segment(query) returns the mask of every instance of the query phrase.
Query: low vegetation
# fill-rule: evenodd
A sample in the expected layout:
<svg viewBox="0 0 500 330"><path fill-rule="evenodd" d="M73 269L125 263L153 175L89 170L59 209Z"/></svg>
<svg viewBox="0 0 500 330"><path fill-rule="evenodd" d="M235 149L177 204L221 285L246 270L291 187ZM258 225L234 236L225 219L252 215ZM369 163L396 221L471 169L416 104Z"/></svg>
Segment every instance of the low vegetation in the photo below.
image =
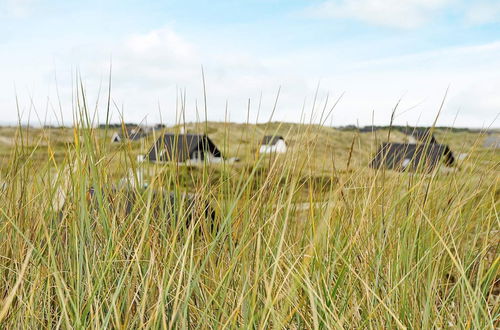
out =
<svg viewBox="0 0 500 330"><path fill-rule="evenodd" d="M479 133L438 129L435 133L438 140L449 145L456 154L463 154L452 171L437 170L431 173L405 173L370 169L367 165L380 142L404 140L404 135L389 128L373 132L341 131L321 126L278 123L262 124L201 123L185 125L188 132L207 132L226 157L240 157L240 162L187 167L174 164L138 164L136 156L146 153L156 136L137 141L110 144L111 130L79 124L74 128L0 128L0 324L2 328L240 328L499 328L500 287L499 152L481 147L484 136ZM290 151L283 155L261 156L256 153L262 135L277 133L286 137ZM138 173L143 173L147 188L138 185ZM166 196L158 191L174 195L173 203L165 203Z"/></svg>

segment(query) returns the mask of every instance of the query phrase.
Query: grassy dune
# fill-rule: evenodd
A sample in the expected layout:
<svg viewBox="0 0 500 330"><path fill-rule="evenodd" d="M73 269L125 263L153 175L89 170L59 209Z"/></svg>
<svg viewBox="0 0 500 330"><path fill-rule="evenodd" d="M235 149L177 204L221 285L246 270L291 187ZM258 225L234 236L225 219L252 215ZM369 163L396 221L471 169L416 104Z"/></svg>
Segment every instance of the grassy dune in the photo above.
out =
<svg viewBox="0 0 500 330"><path fill-rule="evenodd" d="M189 132L207 132L227 157L241 157L241 163L188 167L169 164L137 164L136 156L146 152L155 137L136 142L110 145L111 132L82 126L72 129L0 129L0 158L2 187L0 197L0 328L175 328L179 327L200 328L494 328L500 326L499 270L500 224L499 152L481 148L484 135L437 130L437 140L449 144L455 153L468 153L453 171L437 170L430 174L376 171L366 166L380 141L405 139L400 132L379 131L372 133L341 132L328 127L276 123L265 125L207 123L186 125ZM291 149L287 154L273 157L257 155L258 142L265 133L285 135ZM127 185L127 180L118 180L136 172L141 165L149 186L144 190ZM166 208L155 193L164 190L176 196L175 203ZM208 202L216 216L212 222L202 210ZM199 196L191 209L185 195L186 191ZM135 197L130 212L125 211L130 195ZM95 197L89 197L88 187L95 187Z"/></svg>

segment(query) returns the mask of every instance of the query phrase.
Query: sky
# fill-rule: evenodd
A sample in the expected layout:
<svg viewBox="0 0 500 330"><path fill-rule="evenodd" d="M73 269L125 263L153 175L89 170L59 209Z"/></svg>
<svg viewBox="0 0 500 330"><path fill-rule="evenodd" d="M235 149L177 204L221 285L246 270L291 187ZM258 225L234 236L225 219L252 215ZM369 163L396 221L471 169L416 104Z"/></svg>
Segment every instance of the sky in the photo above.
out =
<svg viewBox="0 0 500 330"><path fill-rule="evenodd" d="M500 127L500 0L260 0L218 1L98 0L0 0L0 123L62 124L71 125L75 117L77 92L84 91L88 108L97 122L105 122L109 84L111 80L111 121L175 124L183 107L185 121L205 120L243 122L285 121L290 122L322 122L327 125L387 125L395 108L394 123L402 125L436 125L475 128ZM327 120L320 113L332 110Z"/></svg>

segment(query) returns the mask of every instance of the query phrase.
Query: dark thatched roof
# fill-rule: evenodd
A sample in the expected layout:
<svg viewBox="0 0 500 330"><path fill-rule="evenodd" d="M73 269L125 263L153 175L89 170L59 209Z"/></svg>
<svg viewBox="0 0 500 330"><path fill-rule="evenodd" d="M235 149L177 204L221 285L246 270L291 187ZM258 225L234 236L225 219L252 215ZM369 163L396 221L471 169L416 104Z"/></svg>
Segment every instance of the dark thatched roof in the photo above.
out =
<svg viewBox="0 0 500 330"><path fill-rule="evenodd" d="M384 143L379 149L376 154L370 165L371 167L376 168L384 167L395 170L404 171L404 170L415 171L421 169L428 172L436 167L442 159L446 165L453 165L454 161L453 154L448 146L434 143L430 144L417 144L395 143Z"/></svg>
<svg viewBox="0 0 500 330"><path fill-rule="evenodd" d="M198 153L202 160L204 158L204 153L210 153L216 157L222 157L221 153L212 141L206 135L188 134L182 134L178 135L174 134L165 134L159 138L150 150L146 158L151 161L168 161L183 162L195 158L195 154Z"/></svg>
<svg viewBox="0 0 500 330"><path fill-rule="evenodd" d="M270 136L264 136L264 137L261 144L264 145L275 145L279 140L283 140L284 142L284 138L281 136L274 136L268 135Z"/></svg>
<svg viewBox="0 0 500 330"><path fill-rule="evenodd" d="M419 128L415 127L415 128L408 127L403 130L403 133L409 136L411 136L420 143L438 143L434 136L429 128Z"/></svg>

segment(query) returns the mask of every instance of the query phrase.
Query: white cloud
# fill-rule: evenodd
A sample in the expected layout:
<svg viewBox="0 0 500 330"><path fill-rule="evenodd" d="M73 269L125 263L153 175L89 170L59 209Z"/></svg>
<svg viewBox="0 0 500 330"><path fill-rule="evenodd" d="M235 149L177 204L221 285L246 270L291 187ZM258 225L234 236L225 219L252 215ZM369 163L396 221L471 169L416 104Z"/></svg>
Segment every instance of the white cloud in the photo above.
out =
<svg viewBox="0 0 500 330"><path fill-rule="evenodd" d="M438 70L448 67L452 67L459 72L465 65L472 69L477 69L484 66L490 67L494 63L498 64L499 60L497 55L500 51L500 41L496 41L485 44L466 46L461 46L451 47L410 54L392 57L356 62L354 68L358 70L369 70L375 68L402 68L406 67L411 63L413 67L421 63L425 63L428 69L432 66Z"/></svg>
<svg viewBox="0 0 500 330"><path fill-rule="evenodd" d="M475 1L461 0L325 0L321 3L307 8L305 12L309 16L320 18L327 18L350 19L374 25L407 29L418 28L435 19L441 14L447 11L459 14L460 19L464 22L475 25L481 25L496 22L500 22L500 1L496 0L479 0Z"/></svg>
<svg viewBox="0 0 500 330"><path fill-rule="evenodd" d="M498 0L488 1L473 1L470 5L465 12L465 17L468 22L474 24L483 24L495 22L500 22L500 3Z"/></svg>
<svg viewBox="0 0 500 330"><path fill-rule="evenodd" d="M420 26L429 20L431 16L454 0L327 0L319 5L309 8L308 13L314 16L326 18L341 18L352 19L377 25L401 28L414 28Z"/></svg>
<svg viewBox="0 0 500 330"><path fill-rule="evenodd" d="M0 14L2 12L8 16L17 18L24 17L28 16L31 12L35 2L35 0L0 0Z"/></svg>
<svg viewBox="0 0 500 330"><path fill-rule="evenodd" d="M66 123L71 122L72 68L77 64L88 92L89 104L94 104L99 84L107 81L110 53L113 61L113 82L112 95L117 104L124 109L125 121L140 121L147 117L150 124L161 120L172 124L176 117L176 100L180 88L187 91L186 120L196 120L196 103L203 120L203 94L201 74L201 64L205 70L208 98L208 115L210 120L224 120L226 100L231 121L246 121L248 99L252 98L251 120L255 120L259 98L262 92L262 105L259 116L261 121L269 119L278 87L282 87L275 120L299 121L304 101L307 97L306 109L310 109L317 82L321 80L320 98L330 91L330 100L343 92L347 93L334 113L333 125L353 124L358 120L361 125L370 124L374 111L376 124L388 123L392 109L399 98L404 97L396 123L431 124L447 87L451 85L448 101L439 122L443 125L453 125L455 113L460 108L457 126L481 126L493 119L500 110L500 102L496 89L500 84L500 42L474 46L449 48L416 54L365 61L353 61L347 51L335 54L327 50L312 49L285 53L257 52L252 49L235 49L225 40L213 40L208 47L203 47L193 39L187 39L169 27L142 34L134 34L112 42L69 44L62 48L59 40L47 48L58 47L57 55L50 51L39 51L34 58L26 49L8 46L12 49L19 49L20 53L0 52L0 90L12 91L12 83L16 82L22 109L28 109L31 94L43 117L48 95L52 105L57 109L57 98L54 81L54 62L57 66L59 93L63 102ZM0 112L4 114L2 121L16 121L17 113L1 109L15 109L15 95L7 92L0 95ZM118 120L118 113L114 111L113 120ZM25 47L35 48L39 45L31 44ZM52 111L49 106L49 119Z"/></svg>
<svg viewBox="0 0 500 330"><path fill-rule="evenodd" d="M170 28L163 28L161 29L154 30L144 34L135 34L129 37L126 41L126 47L130 50L137 56L139 56L145 60L152 59L156 59L160 57L164 59L166 55L170 60L183 61L193 61L195 53L193 45L184 40Z"/></svg>

